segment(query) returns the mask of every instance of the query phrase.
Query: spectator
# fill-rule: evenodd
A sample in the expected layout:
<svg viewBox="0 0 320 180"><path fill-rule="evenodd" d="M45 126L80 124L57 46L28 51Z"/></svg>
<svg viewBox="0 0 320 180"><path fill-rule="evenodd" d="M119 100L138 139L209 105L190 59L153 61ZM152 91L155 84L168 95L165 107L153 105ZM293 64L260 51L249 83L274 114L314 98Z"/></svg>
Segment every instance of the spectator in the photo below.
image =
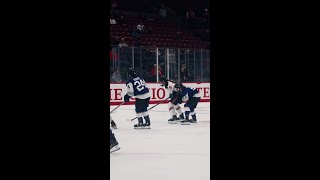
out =
<svg viewBox="0 0 320 180"><path fill-rule="evenodd" d="M144 26L142 22L140 22L137 26L137 32L139 33L143 33L144 31Z"/></svg>
<svg viewBox="0 0 320 180"><path fill-rule="evenodd" d="M183 82L187 82L188 78L188 72L185 64L183 63L181 63L180 78L182 83Z"/></svg>
<svg viewBox="0 0 320 180"><path fill-rule="evenodd" d="M194 13L190 7L186 14L187 20L189 27L192 27L195 15L194 17Z"/></svg>
<svg viewBox="0 0 320 180"><path fill-rule="evenodd" d="M205 9L203 14L204 18L209 19L209 13L208 9Z"/></svg>
<svg viewBox="0 0 320 180"><path fill-rule="evenodd" d="M124 38L121 38L121 40L119 44L119 46L120 48L124 46L128 46L127 43L126 43Z"/></svg>
<svg viewBox="0 0 320 180"><path fill-rule="evenodd" d="M160 19L161 17L161 22L166 22L166 10L164 6L162 6L159 11Z"/></svg>
<svg viewBox="0 0 320 180"><path fill-rule="evenodd" d="M114 17L112 15L110 18L110 23L111 25L116 24L116 21Z"/></svg>
<svg viewBox="0 0 320 180"><path fill-rule="evenodd" d="M159 65L158 69L159 73L157 74L159 74L159 78L164 75L164 74L161 68L161 65ZM158 80L159 82L159 79Z"/></svg>
<svg viewBox="0 0 320 180"><path fill-rule="evenodd" d="M189 20L193 20L194 18L194 13L190 7L186 14L187 19Z"/></svg>
<svg viewBox="0 0 320 180"><path fill-rule="evenodd" d="M112 75L112 79L111 77L112 82L122 82L122 80L119 68L116 68L113 74Z"/></svg>
<svg viewBox="0 0 320 180"><path fill-rule="evenodd" d="M209 17L210 17L208 9L205 9L203 14L204 20L204 25L207 26L209 25L209 20L210 22Z"/></svg>
<svg viewBox="0 0 320 180"><path fill-rule="evenodd" d="M151 70L152 82L158 82L157 79L157 66L155 63L154 66ZM161 72L161 68L159 65L158 70L158 75L160 78L163 74L162 70Z"/></svg>
<svg viewBox="0 0 320 180"><path fill-rule="evenodd" d="M161 63L159 64L160 70L165 70L165 63ZM163 73L163 72L162 71L162 73Z"/></svg>
<svg viewBox="0 0 320 180"><path fill-rule="evenodd" d="M119 18L118 23L118 24L125 25L127 24L125 19L123 15Z"/></svg>

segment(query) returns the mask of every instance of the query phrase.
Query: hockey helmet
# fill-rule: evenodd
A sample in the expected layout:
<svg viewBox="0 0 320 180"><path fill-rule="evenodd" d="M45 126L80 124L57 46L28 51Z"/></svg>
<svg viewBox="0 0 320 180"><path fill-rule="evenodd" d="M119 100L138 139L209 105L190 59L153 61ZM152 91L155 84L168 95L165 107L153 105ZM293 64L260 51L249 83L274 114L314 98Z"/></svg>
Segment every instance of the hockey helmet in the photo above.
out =
<svg viewBox="0 0 320 180"><path fill-rule="evenodd" d="M132 77L136 77L136 70L133 68L129 68L128 73L128 75Z"/></svg>
<svg viewBox="0 0 320 180"><path fill-rule="evenodd" d="M184 86L180 83L177 83L174 85L175 91L180 92L182 91L182 86Z"/></svg>

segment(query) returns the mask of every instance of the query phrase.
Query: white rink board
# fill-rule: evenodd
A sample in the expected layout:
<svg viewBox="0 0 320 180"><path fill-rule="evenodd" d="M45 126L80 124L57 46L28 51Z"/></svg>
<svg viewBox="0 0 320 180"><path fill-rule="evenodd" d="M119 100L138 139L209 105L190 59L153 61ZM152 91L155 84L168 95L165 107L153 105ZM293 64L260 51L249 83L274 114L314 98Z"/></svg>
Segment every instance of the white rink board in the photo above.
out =
<svg viewBox="0 0 320 180"><path fill-rule="evenodd" d="M123 97L126 93L127 91L125 83L111 83L110 86L110 105L117 105L123 102ZM150 98L150 102L159 101L166 99L169 95L163 86L162 88L159 83L147 83L147 85L149 89L151 97ZM189 87L197 88L199 92L201 97L201 101L206 101L206 102L210 101L210 83L185 83L183 84ZM130 102L134 101L132 98Z"/></svg>
<svg viewBox="0 0 320 180"><path fill-rule="evenodd" d="M111 115L119 128L113 131L121 148L120 150L110 154L110 166L111 180L201 180L210 180L210 102L200 102L196 110L198 122L197 124L186 125L174 124L168 124L167 121L170 117L167 106L167 104L162 104L149 111L151 122L151 129L137 130L133 129L133 125L138 121L129 121L135 117L134 105L121 106ZM116 107L111 105L110 111Z"/></svg>

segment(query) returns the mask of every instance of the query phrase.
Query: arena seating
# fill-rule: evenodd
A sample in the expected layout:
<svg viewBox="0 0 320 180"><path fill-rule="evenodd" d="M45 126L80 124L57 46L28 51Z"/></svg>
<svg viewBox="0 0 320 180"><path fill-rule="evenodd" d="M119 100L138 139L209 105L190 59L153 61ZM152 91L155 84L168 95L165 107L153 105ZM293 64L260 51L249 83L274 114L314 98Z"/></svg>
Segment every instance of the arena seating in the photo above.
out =
<svg viewBox="0 0 320 180"><path fill-rule="evenodd" d="M142 42L142 46L170 47L189 48L199 48L206 49L209 47L208 42L203 41L199 38L192 35L192 33L184 29L179 28L174 25L162 23L159 19L155 19L152 21L144 20L143 23L146 26L151 27L153 33L149 34L139 34ZM130 36L130 32L134 29L136 29L137 25L142 21L137 18L133 17L126 17L127 25L111 25L110 32L110 38L121 37L125 37L126 41L129 46L133 46L136 40L136 39ZM175 40L177 30L181 31L181 40Z"/></svg>

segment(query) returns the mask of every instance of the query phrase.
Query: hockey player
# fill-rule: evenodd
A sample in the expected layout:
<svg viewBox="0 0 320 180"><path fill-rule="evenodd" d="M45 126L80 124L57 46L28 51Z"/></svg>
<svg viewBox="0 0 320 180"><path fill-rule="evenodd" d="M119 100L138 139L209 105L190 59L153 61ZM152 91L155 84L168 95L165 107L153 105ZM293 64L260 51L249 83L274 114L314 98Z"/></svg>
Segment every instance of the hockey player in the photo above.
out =
<svg viewBox="0 0 320 180"><path fill-rule="evenodd" d="M174 90L174 86L175 84L167 79L165 76L161 76L160 80L161 84L161 86L164 86L168 93L170 97L170 101L168 104L168 108L172 118L168 120L168 123L172 124L176 124L178 121L179 120L184 120L184 115L179 105L181 102L182 104L182 97ZM178 113L179 119L177 116Z"/></svg>
<svg viewBox="0 0 320 180"><path fill-rule="evenodd" d="M110 122L111 126L113 129L117 129L117 125L116 124L113 120L110 114Z"/></svg>
<svg viewBox="0 0 320 180"><path fill-rule="evenodd" d="M116 139L111 129L110 130L110 153L114 152L115 151L120 150L120 148Z"/></svg>
<svg viewBox="0 0 320 180"><path fill-rule="evenodd" d="M135 96L136 100L135 101L135 109L138 121L138 124L134 125L135 130L136 129L140 129L145 128L150 129L150 125L151 125L149 114L147 108L148 108L151 95L150 96L149 90L145 83L145 81L142 77L138 77L134 68L129 68L128 72L128 76L131 78L126 82L127 89L127 93L124 97L124 102L129 102L130 97ZM145 121L145 123L143 123L143 118Z"/></svg>
<svg viewBox="0 0 320 180"><path fill-rule="evenodd" d="M200 100L200 94L198 90L194 88L187 87L181 84L176 84L174 87L178 94L180 94L182 97L182 101L185 102L184 109L185 115L185 119L184 121L180 121L184 124L188 124L188 122L195 123L197 122L196 114L195 109L196 108L198 103ZM189 115L191 115L192 119L189 120Z"/></svg>

